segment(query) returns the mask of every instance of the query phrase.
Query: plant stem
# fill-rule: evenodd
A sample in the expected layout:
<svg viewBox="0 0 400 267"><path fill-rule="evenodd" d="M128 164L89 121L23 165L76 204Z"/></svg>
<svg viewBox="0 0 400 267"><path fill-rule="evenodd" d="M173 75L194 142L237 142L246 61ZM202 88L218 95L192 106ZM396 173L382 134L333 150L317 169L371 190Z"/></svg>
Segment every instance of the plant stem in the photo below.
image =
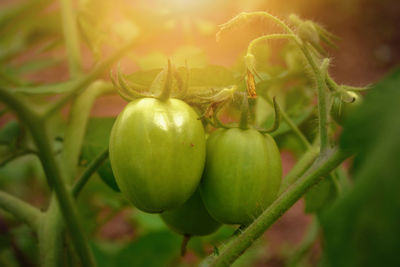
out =
<svg viewBox="0 0 400 267"><path fill-rule="evenodd" d="M328 119L325 86L325 77L323 77L319 68L316 64L305 44L301 44L300 47L311 67L316 77L317 86L318 100L319 122L320 147L320 152L323 153L327 149L329 144L328 135Z"/></svg>
<svg viewBox="0 0 400 267"><path fill-rule="evenodd" d="M44 217L40 226L38 236L39 242L40 260L41 266L46 267L59 267L62 261L64 250L65 225L61 211L55 194L52 194L48 210L44 213Z"/></svg>
<svg viewBox="0 0 400 267"><path fill-rule="evenodd" d="M258 238L279 218L311 188L315 184L325 175L329 173L347 158L349 154L341 150L326 151L328 152L296 182L275 201L251 224L236 238L227 243L221 254L213 259L210 264L210 266L230 266L240 255L244 253L246 249L250 247L253 242Z"/></svg>
<svg viewBox="0 0 400 267"><path fill-rule="evenodd" d="M167 71L166 69L165 80L164 85L160 94L158 98L159 100L164 101L170 98L170 96L172 89L172 83L173 73L175 73L175 70L172 69L172 66L170 60L168 60Z"/></svg>
<svg viewBox="0 0 400 267"><path fill-rule="evenodd" d="M248 98L247 93L243 93L243 97L241 107L241 114L240 118L239 127L240 129L244 130L248 128L248 124L249 108Z"/></svg>
<svg viewBox="0 0 400 267"><path fill-rule="evenodd" d="M0 191L0 208L4 209L22 221L28 224L33 230L37 231L39 227L41 218L43 214L35 207L5 192Z"/></svg>
<svg viewBox="0 0 400 267"><path fill-rule="evenodd" d="M296 125L287 114L283 109L280 109L280 114L282 117L282 118L288 125L295 134L300 140L305 148L308 150L312 147L310 143L304 135ZM273 108L274 104L273 101L270 96L267 95L269 94L263 94L262 96Z"/></svg>
<svg viewBox="0 0 400 267"><path fill-rule="evenodd" d="M256 12L252 12L249 14L256 16L261 16L272 20L278 24L289 33L293 33L293 32L283 21L276 17L266 12L262 11L258 11Z"/></svg>
<svg viewBox="0 0 400 267"><path fill-rule="evenodd" d="M75 175L80 152L86 128L87 123L93 103L98 96L107 93L112 92L113 86L109 83L100 80L93 83L80 95L76 99L71 108L70 115L70 119L66 131L64 141L64 150L62 156L65 170L67 171L66 175L66 183L71 184ZM45 234L52 237L45 237L42 241L42 246L46 249L49 247L56 247L44 256L44 262L45 266L50 267L57 266L62 259L62 252L59 247L64 243L56 243L64 240L64 233L65 226L59 205L57 205L56 199L52 198L50 203L50 207L46 215L49 220ZM74 241L73 236L71 241Z"/></svg>
<svg viewBox="0 0 400 267"><path fill-rule="evenodd" d="M247 54L253 54L252 51L257 43L263 41L274 39L295 39L295 35L293 34L267 34L269 35L264 35L257 38L251 41L247 49Z"/></svg>
<svg viewBox="0 0 400 267"><path fill-rule="evenodd" d="M109 151L107 147L103 152L102 152L92 161L90 163L78 179L74 184L72 188L72 194L76 199L78 195L81 190L95 171L103 164L108 157L109 153Z"/></svg>
<svg viewBox="0 0 400 267"><path fill-rule="evenodd" d="M4 166L15 159L16 159L23 156L31 154L35 154L37 152L32 150L26 149L20 149L11 154L7 157L3 159L0 163L0 167L2 167Z"/></svg>
<svg viewBox="0 0 400 267"><path fill-rule="evenodd" d="M72 6L72 1L68 0L60 0L61 12L63 30L67 53L68 62L69 66L70 76L72 78L78 77L82 72L81 57L79 43L79 37L77 27L77 22L73 7Z"/></svg>
<svg viewBox="0 0 400 267"><path fill-rule="evenodd" d="M33 110L32 110L22 101L18 97L7 90L0 88L0 99L8 105L17 115L22 122L27 126L31 133L34 141L38 149L38 154L42 164L48 182L55 192L59 204L73 243L79 255L84 266L95 266L93 256L92 258L86 238L79 224L77 211L73 203L72 197L68 192L64 183L66 178L55 158L45 123L39 115Z"/></svg>
<svg viewBox="0 0 400 267"><path fill-rule="evenodd" d="M71 184L75 176L84 136L86 131L86 127L93 104L97 97L101 95L113 92L114 89L111 83L99 80L93 83L80 95L76 99L72 105L69 117L69 120L65 134L64 141L64 149L62 155L63 162L68 179L66 184Z"/></svg>
<svg viewBox="0 0 400 267"><path fill-rule="evenodd" d="M43 117L48 117L62 107L69 101L77 95L89 85L92 81L96 79L113 64L125 54L129 50L137 43L136 39L133 39L123 46L119 50L115 52L109 57L105 60L94 67L92 71L80 78L79 77L79 81L70 88L69 92L61 97L55 102L47 107L47 109L43 113Z"/></svg>

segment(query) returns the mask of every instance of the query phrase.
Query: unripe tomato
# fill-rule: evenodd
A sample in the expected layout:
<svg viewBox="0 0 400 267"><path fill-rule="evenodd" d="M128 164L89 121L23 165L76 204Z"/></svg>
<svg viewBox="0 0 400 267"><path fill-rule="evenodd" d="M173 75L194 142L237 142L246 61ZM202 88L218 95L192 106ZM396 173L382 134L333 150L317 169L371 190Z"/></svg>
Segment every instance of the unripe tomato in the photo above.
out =
<svg viewBox="0 0 400 267"><path fill-rule="evenodd" d="M139 209L146 212L157 213L180 206L194 193L200 181L204 166L205 158L205 134L202 124L194 110L183 101L176 99L159 100L154 98L142 98L129 103L119 115L113 127L110 138L110 155L111 165L118 185L123 195Z"/></svg>
<svg viewBox="0 0 400 267"><path fill-rule="evenodd" d="M207 211L201 199L199 190L195 190L197 191L181 206L175 209L169 210L162 213L161 216L164 222L174 231L180 234L192 236L193 235L207 235L212 233L216 231L221 225L221 224L213 219Z"/></svg>
<svg viewBox="0 0 400 267"><path fill-rule="evenodd" d="M267 134L262 134L253 129L245 129L233 128L231 129L220 129L211 134L207 141L207 156L205 170L201 184L201 195L204 203L207 209L212 216L221 223L230 224L248 224L253 220L276 198L281 181L282 169L280 154L275 142L271 136Z"/></svg>
<svg viewBox="0 0 400 267"><path fill-rule="evenodd" d="M333 99L331 110L331 115L332 117L338 124L343 125L343 124L345 120L350 114L354 112L354 111L362 102L362 97L359 93L353 92L346 92L350 95L349 96L353 98L353 101L347 102L343 100L340 96L334 96Z"/></svg>

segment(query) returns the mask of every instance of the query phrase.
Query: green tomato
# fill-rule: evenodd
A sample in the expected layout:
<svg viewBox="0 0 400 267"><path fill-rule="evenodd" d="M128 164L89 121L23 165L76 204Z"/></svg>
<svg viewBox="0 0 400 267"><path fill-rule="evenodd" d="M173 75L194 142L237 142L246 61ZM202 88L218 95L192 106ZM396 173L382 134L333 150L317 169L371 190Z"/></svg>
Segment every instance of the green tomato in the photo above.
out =
<svg viewBox="0 0 400 267"><path fill-rule="evenodd" d="M129 103L119 115L113 127L110 138L110 156L111 164L116 181L123 195L135 205L140 210L151 213L158 213L181 206L195 191L200 181L204 166L205 158L205 134L202 124L194 110L182 100L170 99L163 101L153 98L142 98Z"/></svg>
<svg viewBox="0 0 400 267"><path fill-rule="evenodd" d="M244 130L237 128L231 129L220 129L211 134L207 141L207 156L205 170L201 184L201 195L205 205L210 214L218 221L225 224L239 224L246 225L256 218L259 214L273 202L277 195L280 186L282 171L282 165L279 151L275 142L269 134L264 135L253 129L248 129Z"/></svg>
<svg viewBox="0 0 400 267"><path fill-rule="evenodd" d="M185 235L193 236L194 235L199 236L204 235L208 235L216 231L221 225L221 224L213 219L207 211L201 199L199 190L195 190L197 191L181 206L175 209L169 210L162 213L161 217L166 224L174 231L180 234Z"/></svg>
<svg viewBox="0 0 400 267"><path fill-rule="evenodd" d="M361 94L354 92L347 92L352 99L354 101L347 102L343 100L340 96L334 96L332 101L331 114L332 117L338 124L343 125L346 119L350 114L354 112L354 110L358 108L362 102L362 98Z"/></svg>

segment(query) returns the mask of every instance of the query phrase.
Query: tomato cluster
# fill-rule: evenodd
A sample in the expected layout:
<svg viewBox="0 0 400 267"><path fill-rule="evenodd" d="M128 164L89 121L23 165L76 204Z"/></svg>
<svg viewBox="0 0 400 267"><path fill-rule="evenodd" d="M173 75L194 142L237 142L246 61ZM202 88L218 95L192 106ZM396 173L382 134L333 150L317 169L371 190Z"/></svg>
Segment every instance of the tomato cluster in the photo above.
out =
<svg viewBox="0 0 400 267"><path fill-rule="evenodd" d="M232 224L247 225L272 203L276 197L279 189L282 173L281 160L278 148L273 138L251 127L222 128L214 131L207 139L203 125L194 109L182 100L166 97L163 92L161 97L146 97L132 100L119 115L112 129L109 146L111 166L117 183L123 195L139 209L151 213L159 213L166 224L174 231L186 236L210 234L218 229L221 224Z"/></svg>

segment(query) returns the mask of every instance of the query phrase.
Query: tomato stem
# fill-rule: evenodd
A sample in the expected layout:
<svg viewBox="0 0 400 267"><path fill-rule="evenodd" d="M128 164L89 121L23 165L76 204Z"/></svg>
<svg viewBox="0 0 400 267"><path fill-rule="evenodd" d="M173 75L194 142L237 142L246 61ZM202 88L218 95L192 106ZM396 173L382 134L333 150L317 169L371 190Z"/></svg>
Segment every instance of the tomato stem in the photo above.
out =
<svg viewBox="0 0 400 267"><path fill-rule="evenodd" d="M187 250L187 246L190 239L191 239L191 235L185 234L183 237L183 239L181 245L181 255L182 257L185 256Z"/></svg>
<svg viewBox="0 0 400 267"><path fill-rule="evenodd" d="M94 159L90 163L87 167L83 172L80 177L74 184L72 188L72 193L74 196L76 198L84 186L88 181L89 179L98 168L105 162L109 155L109 151L108 147L104 150Z"/></svg>
<svg viewBox="0 0 400 267"><path fill-rule="evenodd" d="M248 129L248 117L249 109L248 98L247 93L243 93L243 98L241 106L241 115L239 124L239 128L244 130Z"/></svg>
<svg viewBox="0 0 400 267"><path fill-rule="evenodd" d="M4 209L12 214L16 217L28 224L34 231L38 231L40 223L40 219L42 218L42 214L39 209L5 192L0 191L0 208Z"/></svg>
<svg viewBox="0 0 400 267"><path fill-rule="evenodd" d="M33 140L39 151L38 155L43 167L48 182L54 191L57 198L57 202L64 220L74 245L84 266L96 266L86 238L80 225L76 208L73 202L71 194L68 192L66 184L67 178L56 158L53 152L52 143L47 128L46 120L33 110L21 99L6 89L0 88L0 99L10 107L31 132ZM50 253L47 251L42 251L42 253ZM51 217L55 220L59 218ZM61 224L57 224L58 226L62 225L62 219ZM61 228L56 228L58 229L62 232Z"/></svg>
<svg viewBox="0 0 400 267"><path fill-rule="evenodd" d="M172 89L172 79L174 70L169 59L168 60L167 71L164 85L158 99L162 101L165 101L170 98L171 93Z"/></svg>
<svg viewBox="0 0 400 267"><path fill-rule="evenodd" d="M79 37L77 24L76 15L73 8L72 1L68 0L61 0L60 3L61 6L62 24L65 42L68 56L66 57L68 58L69 70L71 78L78 77L82 72L81 54L80 50L79 41Z"/></svg>

